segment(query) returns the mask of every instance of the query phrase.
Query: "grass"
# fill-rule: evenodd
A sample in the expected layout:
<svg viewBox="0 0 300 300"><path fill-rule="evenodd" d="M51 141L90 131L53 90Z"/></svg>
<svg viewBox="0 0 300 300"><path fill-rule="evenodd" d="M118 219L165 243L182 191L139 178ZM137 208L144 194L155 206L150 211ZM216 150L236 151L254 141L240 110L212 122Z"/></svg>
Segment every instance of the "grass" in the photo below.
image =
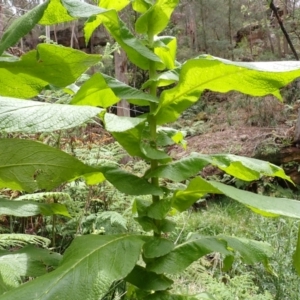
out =
<svg viewBox="0 0 300 300"><path fill-rule="evenodd" d="M222 197L216 202L209 203L207 208L198 212L185 213L184 217L180 216L176 216L177 228L177 234L183 229L180 237L181 241L191 232L196 232L205 235L212 235L223 234L249 238L270 243L274 249L274 254L271 260L272 274L266 271L262 265L246 266L239 261L234 264L232 269L226 273L221 271L221 261L218 257L211 260L204 259L194 263L186 270L182 276L176 278L179 287L187 292L194 293L198 293L203 291L210 292L217 299L261 299L294 300L300 299L300 293L299 278L294 271L291 258L295 249L299 221L285 218L264 218L252 212L242 205L232 200Z"/></svg>

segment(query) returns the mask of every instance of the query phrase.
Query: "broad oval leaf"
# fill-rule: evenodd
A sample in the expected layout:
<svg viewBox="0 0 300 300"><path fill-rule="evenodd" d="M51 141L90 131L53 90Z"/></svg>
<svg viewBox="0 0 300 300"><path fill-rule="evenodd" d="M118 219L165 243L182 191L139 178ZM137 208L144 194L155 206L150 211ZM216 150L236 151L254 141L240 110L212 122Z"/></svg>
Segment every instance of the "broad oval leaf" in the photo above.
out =
<svg viewBox="0 0 300 300"><path fill-rule="evenodd" d="M284 198L278 198L261 195L252 193L247 191L243 191L227 185L217 182L209 182L213 187L218 189L222 193L231 198L245 205L255 212L267 217L270 216L270 217L283 216L291 217L299 219L300 217L300 201L296 200Z"/></svg>
<svg viewBox="0 0 300 300"><path fill-rule="evenodd" d="M82 236L75 239L65 253L59 267L55 270L23 285L2 295L2 299L17 300L30 299L35 300L39 299L48 300L58 299L71 300L94 299L100 299L105 296L113 282L126 277L134 267L139 257L144 240L141 236L120 235L104 236L88 235L90 236Z"/></svg>
<svg viewBox="0 0 300 300"><path fill-rule="evenodd" d="M96 73L81 86L79 90L72 99L71 104L84 105L99 106L105 108L111 106L119 101L119 98L115 96L115 95L111 89L107 84L105 80L101 74Z"/></svg>
<svg viewBox="0 0 300 300"><path fill-rule="evenodd" d="M207 181L202 178L198 177L191 180L186 190L178 191L173 195L173 206L180 211L183 211L205 194L210 193L219 194L223 194L245 205L255 212L268 217L284 216L296 218L300 219L300 202L296 200L284 198L278 198L266 196L245 191L214 181Z"/></svg>
<svg viewBox="0 0 300 300"><path fill-rule="evenodd" d="M300 76L300 63L288 61L276 62L235 62L206 55L203 55L198 58L189 60L182 65L179 84L174 88L163 92L161 96L161 102L156 113L158 124L162 124L175 121L183 111L198 100L202 92L207 89L217 92L227 92L233 90L254 96L263 96L268 94L272 94L280 99L282 99L278 90Z"/></svg>
<svg viewBox="0 0 300 300"><path fill-rule="evenodd" d="M28 192L32 192L36 190L43 189L49 190L54 188L66 181L74 179L78 177L94 173L98 174L99 180L103 181L104 177L97 169L84 164L75 158L57 149L48 146L41 143L28 140L16 139L0 139L0 188L6 187L18 190L24 190Z"/></svg>
<svg viewBox="0 0 300 300"><path fill-rule="evenodd" d="M109 9L115 9L116 11L120 11L128 5L131 1L129 0L101 0L100 5L102 8Z"/></svg>
<svg viewBox="0 0 300 300"><path fill-rule="evenodd" d="M138 156L144 158L145 156L140 147L143 132L145 127L146 119L140 118L120 117L113 114L106 113L104 117L104 122L106 130L108 130L124 149L132 156Z"/></svg>
<svg viewBox="0 0 300 300"><path fill-rule="evenodd" d="M241 259L248 264L254 264L260 262L264 263L265 266L268 267L268 261L273 252L270 245L262 242L241 238L230 237L223 235L212 237L203 237L197 234L193 236L186 242L176 247L166 255L158 258L147 265L148 270L159 274L164 273L171 274L183 271L187 267L193 262L197 260L201 257L212 252L218 252L226 256L231 256L234 251L239 252Z"/></svg>
<svg viewBox="0 0 300 300"><path fill-rule="evenodd" d="M125 99L132 103L139 105L149 105L149 102L153 102L158 103L158 99L151 95L131 87L123 83L112 77L108 76L104 74L96 73L87 81L82 85L80 89L77 93L72 99L71 104L88 105L106 107L110 106L116 103L121 99Z"/></svg>
<svg viewBox="0 0 300 300"><path fill-rule="evenodd" d="M109 10L90 18L85 25L85 38L87 42L89 40L94 30L102 23L112 36L118 43L126 53L130 61L142 69L148 70L151 62L161 62L160 58L151 51L129 31L125 24L118 16L116 10Z"/></svg>
<svg viewBox="0 0 300 300"><path fill-rule="evenodd" d="M189 156L169 164L160 166L154 170L147 172L145 178L158 177L166 178L168 179L179 182L187 179L196 174L209 164L216 166L225 172L239 179L246 181L251 181L260 179L263 176L278 177L291 182L292 184L290 177L285 174L283 169L273 164L266 161L263 161L252 158L239 156L231 154L214 154L210 155L204 154L193 153Z"/></svg>
<svg viewBox="0 0 300 300"><path fill-rule="evenodd" d="M15 20L4 33L0 41L0 55L8 48L15 45L19 40L21 38L27 34L40 20L50 1L45 1L44 3L37 6L20 17Z"/></svg>
<svg viewBox="0 0 300 300"><path fill-rule="evenodd" d="M168 253L174 248L174 243L167 239L163 238L158 238L154 237L152 238L144 244L143 249L143 253L144 257L149 258L154 258L166 255Z"/></svg>
<svg viewBox="0 0 300 300"><path fill-rule="evenodd" d="M165 36L161 36L163 37L158 37L155 42L159 43L159 45L154 47L154 53L162 60L163 64L156 63L156 69L159 70L169 69L171 70L175 68L175 64L177 45L177 41L175 37Z"/></svg>
<svg viewBox="0 0 300 300"><path fill-rule="evenodd" d="M58 203L40 203L32 201L19 201L0 199L0 215L11 215L20 217L24 217L33 216L39 214L47 215L48 216L57 214L63 216L70 217L70 216L65 205Z"/></svg>
<svg viewBox="0 0 300 300"><path fill-rule="evenodd" d="M136 32L142 34L147 34L153 36L158 34L165 29L170 20L170 16L177 5L179 1L177 0L157 0L154 5L149 8L142 16L140 16L135 25Z"/></svg>
<svg viewBox="0 0 300 300"><path fill-rule="evenodd" d="M81 51L56 45L48 44L38 44L37 50L33 50L23 55L19 61L9 62L0 61L0 95L21 98L30 98L36 96L46 85L51 84L60 87L65 87L72 83L84 72L90 67L100 61L100 55L88 55ZM18 84L18 88L16 88L16 81Z"/></svg>
<svg viewBox="0 0 300 300"><path fill-rule="evenodd" d="M23 100L14 98L0 97L0 130L3 132L21 132L26 133L49 132L72 128L80 125L99 114L103 110L100 108L85 106L75 106L59 104L42 103L37 101Z"/></svg>
<svg viewBox="0 0 300 300"><path fill-rule="evenodd" d="M143 178L138 177L119 168L116 166L112 165L110 166L103 166L98 168L104 175L107 180L112 184L120 191L126 194L133 195L162 195L164 191L158 187L153 185Z"/></svg>
<svg viewBox="0 0 300 300"><path fill-rule="evenodd" d="M174 281L161 274L155 274L157 273L147 271L146 269L138 265L136 265L132 271L130 273L124 280L128 282L143 290L154 291L166 290L166 289L170 288Z"/></svg>

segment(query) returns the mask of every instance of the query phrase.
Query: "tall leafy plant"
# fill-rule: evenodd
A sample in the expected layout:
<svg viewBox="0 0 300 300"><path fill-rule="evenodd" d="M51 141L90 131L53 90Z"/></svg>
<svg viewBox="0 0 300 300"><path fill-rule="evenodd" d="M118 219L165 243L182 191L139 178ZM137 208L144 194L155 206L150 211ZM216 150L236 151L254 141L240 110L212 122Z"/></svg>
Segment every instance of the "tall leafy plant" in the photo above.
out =
<svg viewBox="0 0 300 300"><path fill-rule="evenodd" d="M74 127L96 116L101 118L105 127L128 153L148 162L149 168L141 178L114 165L89 166L61 151L34 141L19 139L0 139L0 186L31 193L41 190L50 190L67 181L82 177L91 185L107 180L123 193L134 196L133 211L138 223L148 235L128 234L95 236L91 235L76 237L61 259L56 269L16 288L7 284L0 299L102 299L115 281L124 280L130 288L126 298L137 299L198 299L202 296L174 295L171 291L173 282L168 276L182 271L194 261L211 252L219 252L224 257L224 270L231 268L236 251L246 264L261 262L270 270L268 260L272 253L270 246L262 242L227 236L201 236L196 233L183 243L176 245L165 236L176 227L169 216L172 210L183 212L207 193L224 194L242 203L254 211L267 217L285 216L300 218L300 203L294 200L273 198L242 191L218 182L203 179L197 174L210 163L231 175L246 181L256 180L263 176L276 176L290 181L281 168L267 162L226 154L212 155L194 154L175 162L166 152L165 147L176 143L184 146L183 134L164 125L176 120L184 110L197 101L205 89L220 92L234 90L254 96L272 94L280 98L279 89L300 76L300 63L293 62L245 63L230 61L206 55L188 60L181 65L176 60L176 37L159 35L167 25L178 0L136 0L100 1L99 7L76 0L50 0L35 8L12 24L2 38L0 45L0 127L3 132L46 132ZM87 41L98 26L103 24L127 55L129 60L138 67L149 71L149 80L143 84L143 90L137 90L104 74L96 73L78 89L73 84L78 77L102 58L98 55L89 55L76 50L55 45L39 44L36 49L24 54L20 59L7 55L4 51L32 29L35 24L49 25L72 20L85 17L85 36ZM37 213L60 214L67 215L66 208L61 204L35 204L24 201L10 201L0 200L0 214L20 214L27 205L33 205L30 215ZM41 103L29 100L49 85L62 88L69 86L75 91L70 105ZM106 112L105 108L117 103L121 98L137 105L148 105L150 112L138 118L120 117ZM131 33L117 13L129 4L140 15L135 24L135 30L140 39ZM185 189L175 190L164 186L161 178L175 182L190 180ZM294 256L294 267L300 274L300 244ZM23 257L25 268L29 266L30 255ZM165 87L159 98L157 90L161 85ZM174 83L175 87L167 89L166 87ZM31 274L27 269L21 274Z"/></svg>

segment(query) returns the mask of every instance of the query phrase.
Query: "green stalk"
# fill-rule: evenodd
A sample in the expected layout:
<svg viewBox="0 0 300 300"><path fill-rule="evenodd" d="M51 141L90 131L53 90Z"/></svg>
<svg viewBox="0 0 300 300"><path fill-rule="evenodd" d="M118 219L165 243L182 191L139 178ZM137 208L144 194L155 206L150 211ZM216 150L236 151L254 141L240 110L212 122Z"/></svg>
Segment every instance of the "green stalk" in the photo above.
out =
<svg viewBox="0 0 300 300"><path fill-rule="evenodd" d="M157 148L157 126L156 119L154 115L154 111L155 112L157 108L157 104L150 102L150 113L148 116L148 120L150 132L151 140L151 145L153 148ZM151 61L149 67L149 79L154 78L156 75L156 71L155 64L156 63ZM157 96L157 86L155 82L151 82L153 83L150 86L150 94L154 96ZM149 33L148 37L150 48L151 49L153 49L153 46L154 36L150 34ZM158 187L159 185L159 178L155 177L151 177L151 183L156 186ZM158 161L153 159L151 161L151 170L152 170L156 169L158 165ZM156 202L160 201L160 197L158 196L152 195L152 199L153 203ZM162 236L161 235L160 231L159 233L154 232L154 236L158 237ZM159 226L160 220L155 220L156 224L159 229Z"/></svg>

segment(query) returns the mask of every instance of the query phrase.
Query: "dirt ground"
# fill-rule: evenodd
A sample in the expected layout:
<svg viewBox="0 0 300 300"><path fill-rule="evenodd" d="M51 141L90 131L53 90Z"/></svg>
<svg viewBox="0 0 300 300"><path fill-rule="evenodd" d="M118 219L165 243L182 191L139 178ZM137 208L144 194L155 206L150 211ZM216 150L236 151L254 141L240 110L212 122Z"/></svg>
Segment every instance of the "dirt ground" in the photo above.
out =
<svg viewBox="0 0 300 300"><path fill-rule="evenodd" d="M183 130L188 129L186 140L188 145L186 150L179 146L175 146L171 147L170 152L171 156L178 159L187 155L192 152L197 152L209 154L216 153L228 153L252 157L256 156L259 147L266 142L272 147L273 142L275 147L278 143L289 145L293 142L294 128L297 118L299 106L299 102L289 105L271 96L260 98L252 98L238 94L230 93L224 96L212 95L205 97L190 109L183 116L174 126ZM193 133L188 134L191 128ZM201 105L201 101L205 102Z"/></svg>

